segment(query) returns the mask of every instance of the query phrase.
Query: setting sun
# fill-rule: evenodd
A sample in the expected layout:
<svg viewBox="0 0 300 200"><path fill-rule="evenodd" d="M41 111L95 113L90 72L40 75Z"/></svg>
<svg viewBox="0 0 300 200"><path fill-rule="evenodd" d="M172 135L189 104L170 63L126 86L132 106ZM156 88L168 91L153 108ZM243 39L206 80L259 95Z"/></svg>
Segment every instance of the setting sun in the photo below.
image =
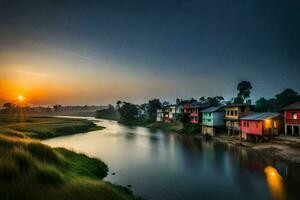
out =
<svg viewBox="0 0 300 200"><path fill-rule="evenodd" d="M23 101L24 100L23 96L19 95L18 98L19 101Z"/></svg>

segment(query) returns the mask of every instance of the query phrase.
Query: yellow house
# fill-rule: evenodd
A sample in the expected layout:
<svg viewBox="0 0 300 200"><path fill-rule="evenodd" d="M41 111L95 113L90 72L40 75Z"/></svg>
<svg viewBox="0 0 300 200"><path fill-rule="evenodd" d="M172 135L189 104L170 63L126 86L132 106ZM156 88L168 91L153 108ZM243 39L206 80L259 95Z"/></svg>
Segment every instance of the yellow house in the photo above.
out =
<svg viewBox="0 0 300 200"><path fill-rule="evenodd" d="M228 135L236 134L240 134L240 128L239 121L240 117L242 117L246 115L251 114L251 105L247 104L232 104L224 107L225 113L225 123Z"/></svg>

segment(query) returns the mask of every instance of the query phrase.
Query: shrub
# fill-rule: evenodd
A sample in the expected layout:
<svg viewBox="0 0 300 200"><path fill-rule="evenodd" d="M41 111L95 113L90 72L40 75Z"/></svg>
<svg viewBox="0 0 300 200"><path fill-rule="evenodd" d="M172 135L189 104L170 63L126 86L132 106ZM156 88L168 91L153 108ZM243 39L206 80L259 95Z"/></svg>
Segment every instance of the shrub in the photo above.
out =
<svg viewBox="0 0 300 200"><path fill-rule="evenodd" d="M2 157L1 159L0 157L0 180L14 180L18 178L20 173L20 171L15 161L6 157Z"/></svg>

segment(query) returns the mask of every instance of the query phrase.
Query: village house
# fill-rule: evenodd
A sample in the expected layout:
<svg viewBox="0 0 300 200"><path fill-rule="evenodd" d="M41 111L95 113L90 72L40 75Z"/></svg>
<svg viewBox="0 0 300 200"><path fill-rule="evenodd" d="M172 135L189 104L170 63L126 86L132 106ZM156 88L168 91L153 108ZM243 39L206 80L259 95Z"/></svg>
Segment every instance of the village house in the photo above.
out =
<svg viewBox="0 0 300 200"><path fill-rule="evenodd" d="M269 137L274 135L278 135L281 127L282 127L281 118L279 113L255 113L240 118L240 131L242 132L241 137L247 141L250 136L254 136L256 140L261 139L264 137Z"/></svg>
<svg viewBox="0 0 300 200"><path fill-rule="evenodd" d="M165 107L164 110L163 119L164 117L164 122L168 123L176 121L176 106L174 105L169 105Z"/></svg>
<svg viewBox="0 0 300 200"><path fill-rule="evenodd" d="M189 115L192 124L198 124L203 121L202 120L201 110L205 109L209 107L209 104L205 103L201 103L196 101L187 101L183 104L184 112L184 113Z"/></svg>
<svg viewBox="0 0 300 200"><path fill-rule="evenodd" d="M224 108L223 106L219 106L217 107L210 107L205 109L201 111L202 115L202 132L203 134L207 134L213 136L216 134L220 133L222 128L224 125Z"/></svg>
<svg viewBox="0 0 300 200"><path fill-rule="evenodd" d="M158 122L163 122L164 120L164 114L163 109L157 109L156 120Z"/></svg>
<svg viewBox="0 0 300 200"><path fill-rule="evenodd" d="M299 102L292 104L283 108L282 110L284 110L284 115L285 133L287 135L300 135L300 102Z"/></svg>
<svg viewBox="0 0 300 200"><path fill-rule="evenodd" d="M240 134L240 130L239 121L240 117L242 117L246 115L251 114L251 105L247 104L230 104L232 105L227 105L224 107L225 113L225 124L227 131L228 135Z"/></svg>

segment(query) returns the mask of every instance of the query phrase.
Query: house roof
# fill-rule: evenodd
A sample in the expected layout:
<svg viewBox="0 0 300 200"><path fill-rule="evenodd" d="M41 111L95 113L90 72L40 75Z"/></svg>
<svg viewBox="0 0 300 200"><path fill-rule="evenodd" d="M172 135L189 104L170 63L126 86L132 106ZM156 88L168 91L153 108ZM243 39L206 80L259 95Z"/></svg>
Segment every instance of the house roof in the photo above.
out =
<svg viewBox="0 0 300 200"><path fill-rule="evenodd" d="M201 111L202 112L220 112L224 110L224 108L223 110L224 106L213 106L208 108L207 108Z"/></svg>
<svg viewBox="0 0 300 200"><path fill-rule="evenodd" d="M281 109L284 110L289 110L300 109L300 102L296 102L296 103L289 105Z"/></svg>
<svg viewBox="0 0 300 200"><path fill-rule="evenodd" d="M230 104L223 107L238 107L251 106L251 105L243 103L239 103L241 104Z"/></svg>
<svg viewBox="0 0 300 200"><path fill-rule="evenodd" d="M240 120L253 120L257 121L264 120L280 116L280 113L275 113L267 112L265 113L256 113L245 116L240 118Z"/></svg>

